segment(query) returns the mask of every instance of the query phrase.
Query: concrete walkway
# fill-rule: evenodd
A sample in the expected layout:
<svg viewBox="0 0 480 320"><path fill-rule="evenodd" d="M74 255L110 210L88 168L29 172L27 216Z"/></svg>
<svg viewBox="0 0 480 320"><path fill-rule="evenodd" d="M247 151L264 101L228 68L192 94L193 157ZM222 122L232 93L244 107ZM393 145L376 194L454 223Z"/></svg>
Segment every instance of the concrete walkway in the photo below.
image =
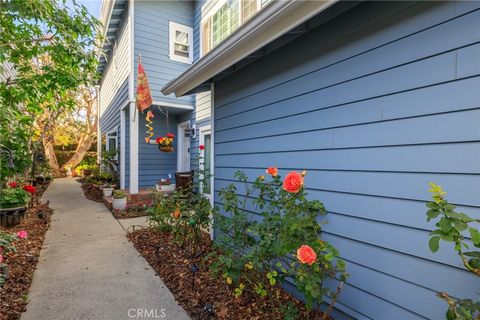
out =
<svg viewBox="0 0 480 320"><path fill-rule="evenodd" d="M44 196L44 200L50 200L50 205L54 211L51 228L47 233L37 270L34 274L27 310L22 316L21 320L89 320L156 319L180 320L189 318L185 311L177 304L173 296L146 261L127 239L125 230L102 204L85 199L79 183L70 178L55 180Z"/></svg>

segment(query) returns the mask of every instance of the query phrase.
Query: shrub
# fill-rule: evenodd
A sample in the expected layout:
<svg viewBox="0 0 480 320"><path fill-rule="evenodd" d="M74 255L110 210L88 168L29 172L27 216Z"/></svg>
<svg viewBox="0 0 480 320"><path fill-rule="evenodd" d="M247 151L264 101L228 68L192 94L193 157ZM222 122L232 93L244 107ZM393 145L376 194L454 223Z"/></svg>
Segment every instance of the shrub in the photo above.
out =
<svg viewBox="0 0 480 320"><path fill-rule="evenodd" d="M0 230L0 267L4 267L5 265L4 263L3 265L4 256L13 251L15 253L16 249L14 245L14 242L27 237L27 232L23 230L18 231L17 234L11 234L4 231ZM0 274L0 286L1 288L5 280L5 275L1 273Z"/></svg>
<svg viewBox="0 0 480 320"><path fill-rule="evenodd" d="M433 201L427 203L428 210L426 214L427 216L427 221L439 219L435 224L436 228L430 234L429 247L432 252L438 252L440 241L452 243L465 268L474 275L480 277L480 231L473 226L478 225L480 221L471 217L464 213L455 211L456 206L449 203L445 198L446 192L439 186L433 183L430 183ZM437 295L447 302L449 306L445 316L449 320L469 320L480 319L480 301L475 302L471 299L459 299L451 297L446 293L442 292ZM471 250L469 244L464 237L467 231L475 250Z"/></svg>
<svg viewBox="0 0 480 320"><path fill-rule="evenodd" d="M125 192L124 192L120 190L114 190L113 193L113 199L122 199L126 197L126 196Z"/></svg>
<svg viewBox="0 0 480 320"><path fill-rule="evenodd" d="M326 214L323 204L317 200L308 200L303 184L306 173L290 172L283 181L275 168L268 168L267 172L271 178L259 177L252 184L248 182L248 178L243 172L237 171L235 177L245 190L240 197L236 184L232 184L220 191L220 197L223 202L223 212L214 216L218 234L215 242L220 251L216 256L217 261L212 264L212 273L217 274L221 273L229 285L233 285L235 295L239 297L246 289L263 297L268 297L273 307L283 310L276 302L274 298L279 292L278 284L285 283L290 277L300 292L304 294L307 308L312 309L315 303L321 304L327 296L331 302L329 309L325 314L329 313L347 277L344 262L338 258L338 251L329 243L320 239L321 226L325 222L318 222L319 216ZM339 278L340 282L336 290L332 291L324 283L326 278Z"/></svg>
<svg viewBox="0 0 480 320"><path fill-rule="evenodd" d="M30 193L25 190L21 188L16 187L14 188L3 188L0 192L0 206L3 208L9 208L22 207L26 205L30 199Z"/></svg>

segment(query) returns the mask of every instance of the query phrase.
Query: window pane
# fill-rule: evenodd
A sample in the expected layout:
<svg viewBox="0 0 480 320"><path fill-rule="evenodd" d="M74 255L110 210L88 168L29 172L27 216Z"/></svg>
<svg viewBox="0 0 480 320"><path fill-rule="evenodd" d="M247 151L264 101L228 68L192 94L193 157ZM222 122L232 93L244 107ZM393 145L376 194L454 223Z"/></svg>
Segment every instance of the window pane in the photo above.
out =
<svg viewBox="0 0 480 320"><path fill-rule="evenodd" d="M175 42L178 43L188 45L188 33L176 30L175 33Z"/></svg>
<svg viewBox="0 0 480 320"><path fill-rule="evenodd" d="M204 165L205 171L207 175L211 175L212 174L211 163L211 136L212 135L208 134L204 136L204 147L205 145L204 154ZM211 194L211 179L207 179L207 181L205 181L206 185L206 192L207 194Z"/></svg>
<svg viewBox="0 0 480 320"><path fill-rule="evenodd" d="M241 0L242 2L242 21L243 23L250 19L250 18L254 16L257 11L257 0Z"/></svg>

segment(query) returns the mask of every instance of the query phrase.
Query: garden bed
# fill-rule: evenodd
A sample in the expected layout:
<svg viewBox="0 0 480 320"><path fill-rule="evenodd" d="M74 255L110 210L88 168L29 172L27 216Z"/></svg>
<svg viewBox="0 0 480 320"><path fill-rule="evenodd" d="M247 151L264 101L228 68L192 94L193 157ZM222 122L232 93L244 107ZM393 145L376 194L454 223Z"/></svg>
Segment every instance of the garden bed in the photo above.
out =
<svg viewBox="0 0 480 320"><path fill-rule="evenodd" d="M279 291L279 297L274 300L280 305L294 304L299 310L299 314L288 318L277 310L272 310L268 298L262 298L257 295L245 293L237 298L233 295L233 290L223 279L211 277L209 267L212 261L204 259L212 250L212 244L207 234L201 242L198 257L193 257L175 243L172 235L167 233L160 233L151 228L145 228L128 234L128 238L145 258L174 295L179 304L187 311L192 318L197 320L214 319L227 319L231 320L256 319L321 319L322 314L318 311L310 312L306 311L303 304L284 291ZM198 272L191 272L197 268Z"/></svg>
<svg viewBox="0 0 480 320"><path fill-rule="evenodd" d="M103 192L100 186L95 185L90 183L82 183L81 187L84 192L85 197L90 200L97 202L102 202L103 200Z"/></svg>
<svg viewBox="0 0 480 320"><path fill-rule="evenodd" d="M30 286L32 282L33 273L36 268L40 251L49 225L49 221L52 211L47 204L38 204L33 208L29 209L21 223L11 228L3 228L1 229L10 233L15 233L20 230L26 230L28 233L28 237L15 243L17 251L8 253L5 257L3 262L9 266L9 276L4 284L0 289L0 320L15 320L20 319L21 313L25 311L28 300L28 294Z"/></svg>

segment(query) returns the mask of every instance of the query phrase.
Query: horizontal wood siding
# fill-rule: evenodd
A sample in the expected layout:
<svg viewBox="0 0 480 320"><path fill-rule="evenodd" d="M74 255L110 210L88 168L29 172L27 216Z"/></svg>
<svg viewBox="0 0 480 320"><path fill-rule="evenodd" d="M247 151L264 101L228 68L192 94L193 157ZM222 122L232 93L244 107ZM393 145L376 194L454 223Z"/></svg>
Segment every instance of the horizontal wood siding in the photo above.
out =
<svg viewBox="0 0 480 320"><path fill-rule="evenodd" d="M138 55L141 54L142 58L142 62L146 72L154 101L191 105L194 103L192 96L177 98L173 95L165 96L160 91L162 87L185 71L191 65L169 59L169 21L192 27L193 25L193 3L188 1L135 1L134 11L135 31L134 47L135 55L135 67L138 63ZM135 68L135 85L136 87L137 71Z"/></svg>
<svg viewBox="0 0 480 320"><path fill-rule="evenodd" d="M175 152L169 153L162 152L158 149L158 145L148 144L145 141L145 131L148 129L144 126L146 125L145 116L140 114L139 131L140 131L139 138L138 154L139 162L139 187L152 187L162 178L167 178L170 173L172 176L172 180L174 180L177 164L177 154L176 145L177 139L174 140ZM177 133L177 123L175 118L170 116L169 127L167 131L167 127L165 115L154 109L154 117L152 126L153 126L155 135L154 139L159 136L164 136L168 131L176 135Z"/></svg>
<svg viewBox="0 0 480 320"><path fill-rule="evenodd" d="M448 198L462 210L480 219L480 2L371 2L361 4L215 84L215 191L232 182L235 170L242 169L253 179L262 174L267 166L277 165L282 175L292 170L307 170L306 183L310 197L322 200L329 212L323 236L337 247L346 261L350 276L337 305L339 309L359 319L443 319L447 305L435 295L437 291L445 291L456 297L475 298L480 281L464 270L451 247L442 243L440 252L433 254L428 250L428 236L433 226L425 220L425 202L429 199L428 184L432 180L449 191ZM221 205L217 193L214 198Z"/></svg>
<svg viewBox="0 0 480 320"><path fill-rule="evenodd" d="M126 78L116 93L114 97L109 106L107 106L105 111L100 117L100 130L102 135L106 133L115 129L120 126L120 115L121 109L125 104L128 100L128 78Z"/></svg>
<svg viewBox="0 0 480 320"><path fill-rule="evenodd" d="M130 68L130 42L129 38L130 32L130 24L129 20L125 18L122 22L123 24L119 31L116 41L112 45L112 52L108 58L108 62L104 72L103 73L100 85L100 115L103 115L112 104L112 101L118 98L119 91L123 90L123 84L127 81Z"/></svg>

